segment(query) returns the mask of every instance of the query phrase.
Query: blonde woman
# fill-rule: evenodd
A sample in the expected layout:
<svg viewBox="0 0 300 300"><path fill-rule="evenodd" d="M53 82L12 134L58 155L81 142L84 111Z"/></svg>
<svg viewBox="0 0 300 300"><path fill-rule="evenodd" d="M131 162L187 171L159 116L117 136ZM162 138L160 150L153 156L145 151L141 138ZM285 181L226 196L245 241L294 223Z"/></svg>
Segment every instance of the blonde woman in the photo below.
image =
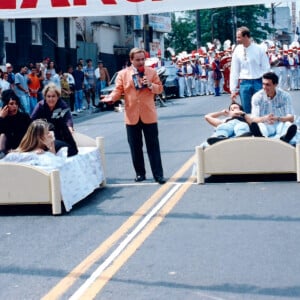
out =
<svg viewBox="0 0 300 300"><path fill-rule="evenodd" d="M72 116L69 109L67 105L61 98L61 90L55 85L50 83L43 88L43 94L44 100L39 101L33 111L31 115L31 120L41 119L45 119L54 126L55 142L56 151L63 147L68 147L68 156L72 156L78 153L77 147L72 135L73 130L73 121Z"/></svg>

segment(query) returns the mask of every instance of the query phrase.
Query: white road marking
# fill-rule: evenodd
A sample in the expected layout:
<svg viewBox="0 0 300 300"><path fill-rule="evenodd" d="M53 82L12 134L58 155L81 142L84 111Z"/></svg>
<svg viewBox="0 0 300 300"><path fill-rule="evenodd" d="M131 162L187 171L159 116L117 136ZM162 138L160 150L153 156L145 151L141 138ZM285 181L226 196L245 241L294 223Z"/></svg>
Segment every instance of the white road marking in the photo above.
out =
<svg viewBox="0 0 300 300"><path fill-rule="evenodd" d="M143 229L150 221L155 214L168 202L175 192L179 189L182 184L177 183L162 199L141 221L135 228L123 241L111 254L92 274L77 290L69 299L74 300L80 299L82 295L93 283L110 264L116 259L129 244Z"/></svg>

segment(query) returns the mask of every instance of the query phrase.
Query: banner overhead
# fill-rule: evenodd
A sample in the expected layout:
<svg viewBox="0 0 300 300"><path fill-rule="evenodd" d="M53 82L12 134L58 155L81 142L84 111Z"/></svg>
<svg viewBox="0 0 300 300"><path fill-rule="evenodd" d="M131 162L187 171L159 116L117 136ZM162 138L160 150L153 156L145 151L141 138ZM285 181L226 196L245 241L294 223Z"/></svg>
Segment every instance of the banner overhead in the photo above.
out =
<svg viewBox="0 0 300 300"><path fill-rule="evenodd" d="M215 0L211 1L199 0L0 0L0 18L3 19L29 18L70 17L93 16L105 16L128 15L140 15L166 12L179 11L202 9L222 7L261 4L270 4L275 1L267 0Z"/></svg>

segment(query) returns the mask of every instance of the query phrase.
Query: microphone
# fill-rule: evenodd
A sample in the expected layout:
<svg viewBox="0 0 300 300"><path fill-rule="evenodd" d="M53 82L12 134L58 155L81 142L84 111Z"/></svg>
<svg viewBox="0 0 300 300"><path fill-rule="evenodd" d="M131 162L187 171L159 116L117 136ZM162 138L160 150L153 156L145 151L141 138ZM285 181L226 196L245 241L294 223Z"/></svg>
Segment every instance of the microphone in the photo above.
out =
<svg viewBox="0 0 300 300"><path fill-rule="evenodd" d="M144 66L140 66L138 69L139 76L142 77L144 76L145 69Z"/></svg>
<svg viewBox="0 0 300 300"><path fill-rule="evenodd" d="M140 66L138 69L138 73L140 78L143 78L144 76L145 69L144 66ZM147 87L147 85L145 84L143 84L143 87Z"/></svg>

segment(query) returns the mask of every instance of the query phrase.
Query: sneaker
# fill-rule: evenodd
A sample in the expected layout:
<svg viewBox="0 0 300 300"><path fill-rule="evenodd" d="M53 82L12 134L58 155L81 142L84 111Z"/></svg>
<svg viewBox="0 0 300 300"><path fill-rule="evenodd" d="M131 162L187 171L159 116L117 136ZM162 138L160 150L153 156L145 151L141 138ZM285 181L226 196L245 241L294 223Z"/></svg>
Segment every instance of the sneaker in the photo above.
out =
<svg viewBox="0 0 300 300"><path fill-rule="evenodd" d="M73 116L77 116L78 115L76 111L72 111L71 113Z"/></svg>
<svg viewBox="0 0 300 300"><path fill-rule="evenodd" d="M207 139L207 143L210 145L214 144L214 143L228 139L228 137L222 136L219 136L215 137L211 137Z"/></svg>
<svg viewBox="0 0 300 300"><path fill-rule="evenodd" d="M261 132L257 123L256 122L252 122L249 126L252 133L255 137L263 137L263 136Z"/></svg>
<svg viewBox="0 0 300 300"><path fill-rule="evenodd" d="M81 113L83 111L81 109L77 109L77 113Z"/></svg>
<svg viewBox="0 0 300 300"><path fill-rule="evenodd" d="M282 136L281 135L280 140L285 142L287 143L291 142L290 141L295 135L297 131L297 126L294 124L292 124L288 129L285 135Z"/></svg>

